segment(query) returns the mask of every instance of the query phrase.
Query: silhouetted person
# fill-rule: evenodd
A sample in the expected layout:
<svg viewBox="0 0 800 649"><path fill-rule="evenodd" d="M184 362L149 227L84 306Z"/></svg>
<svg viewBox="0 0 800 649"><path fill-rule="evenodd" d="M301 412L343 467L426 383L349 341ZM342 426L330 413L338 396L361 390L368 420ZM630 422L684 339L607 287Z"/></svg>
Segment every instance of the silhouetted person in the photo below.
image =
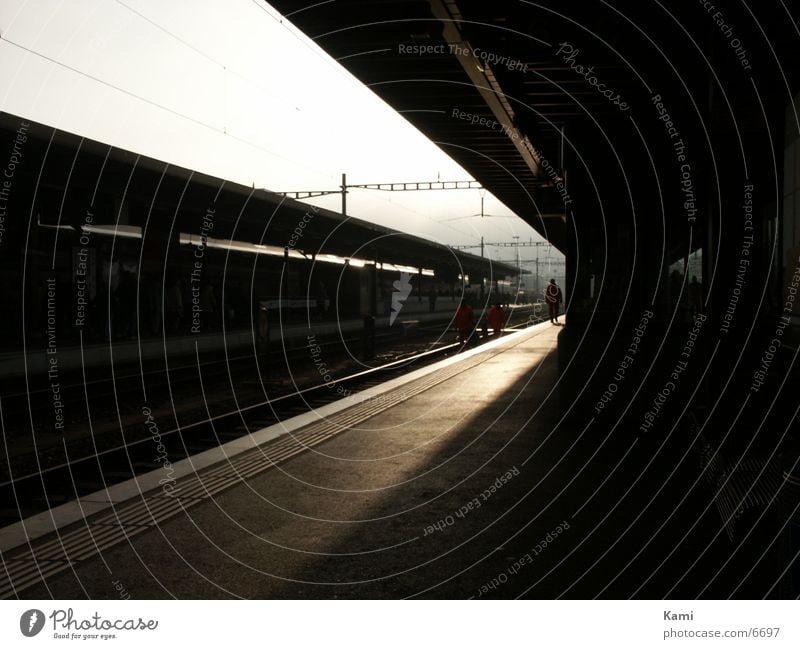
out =
<svg viewBox="0 0 800 649"><path fill-rule="evenodd" d="M474 327L474 314L472 308L464 301L462 301L455 315L455 322L458 333L459 343L463 346L467 343Z"/></svg>
<svg viewBox="0 0 800 649"><path fill-rule="evenodd" d="M435 288L431 288L429 292L429 297L428 295L429 303L429 310L431 313L435 311L437 297L437 293Z"/></svg>
<svg viewBox="0 0 800 649"><path fill-rule="evenodd" d="M491 308L488 313L487 317L489 325L491 326L495 337L500 335L503 327L505 325L506 315L501 306L500 303L496 303Z"/></svg>
<svg viewBox="0 0 800 649"><path fill-rule="evenodd" d="M559 306L563 300L561 289L560 289L553 278L545 289L545 299L548 305L549 310L550 322L554 324L558 323Z"/></svg>

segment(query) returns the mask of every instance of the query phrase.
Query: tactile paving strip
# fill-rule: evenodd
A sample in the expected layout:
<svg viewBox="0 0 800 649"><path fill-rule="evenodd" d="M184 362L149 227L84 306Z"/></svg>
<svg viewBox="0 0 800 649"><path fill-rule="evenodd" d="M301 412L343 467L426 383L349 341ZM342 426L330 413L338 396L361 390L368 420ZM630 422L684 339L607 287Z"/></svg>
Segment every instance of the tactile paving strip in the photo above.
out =
<svg viewBox="0 0 800 649"><path fill-rule="evenodd" d="M27 588L69 568L74 563L61 561L45 561L33 562L29 559L13 559L11 560L4 560L2 568L2 591L0 591L0 598L7 599L17 595Z"/></svg>
<svg viewBox="0 0 800 649"><path fill-rule="evenodd" d="M519 344L530 339L526 337L523 341L475 355L383 394L304 427L269 443L236 456L202 473L178 481L170 493L160 490L151 492L143 498L114 508L113 512L87 519L82 526L65 533L58 533L56 538L22 551L11 551L13 556L2 558L5 569L0 572L0 599L18 596L21 591L88 558L101 553L176 516L190 507L232 487L353 427Z"/></svg>
<svg viewBox="0 0 800 649"><path fill-rule="evenodd" d="M705 470L706 480L715 492L715 504L719 515L725 527L729 540L734 541L737 522L750 510L763 510L770 505L781 488L780 470L774 458L768 462L763 458L742 458L732 469L721 456L715 453L713 447L701 436L701 456Z"/></svg>

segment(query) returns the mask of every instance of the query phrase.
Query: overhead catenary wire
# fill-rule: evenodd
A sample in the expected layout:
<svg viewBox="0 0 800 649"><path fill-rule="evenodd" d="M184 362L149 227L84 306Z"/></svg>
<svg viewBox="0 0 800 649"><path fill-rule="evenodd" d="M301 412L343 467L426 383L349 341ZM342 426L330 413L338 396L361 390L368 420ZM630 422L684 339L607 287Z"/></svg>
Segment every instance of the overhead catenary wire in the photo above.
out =
<svg viewBox="0 0 800 649"><path fill-rule="evenodd" d="M123 87L100 78L51 57L26 46L9 39L6 35L1 35L0 43L6 43L88 79L142 102L169 113L179 118L193 123L203 128L229 137L250 147L272 156L299 166L305 166L298 162L241 137L234 135L229 131L189 115L151 99L138 94ZM307 169L311 169L320 173L327 173L320 170L315 170L306 166Z"/></svg>
<svg viewBox="0 0 800 649"><path fill-rule="evenodd" d="M331 178L330 170L318 169L310 166L304 161L298 161L271 150L255 142L237 135L225 124L220 127L128 89L121 85L96 76L11 39L4 33L0 37L0 43L4 42L89 80L151 106L207 130L224 136L260 152L296 166ZM257 89L268 99L274 100L275 94L229 66L224 62L204 51L187 40L121 0L114 0L117 4L151 26L220 69L226 74L232 75ZM388 198L383 200L408 212L416 214L424 218L432 224L443 227L461 236L468 236L467 232L412 208L397 203ZM261 10L275 20L272 14L253 0ZM289 30L298 41L305 42L297 34ZM507 218L518 218L512 214ZM333 61L325 60L329 64Z"/></svg>

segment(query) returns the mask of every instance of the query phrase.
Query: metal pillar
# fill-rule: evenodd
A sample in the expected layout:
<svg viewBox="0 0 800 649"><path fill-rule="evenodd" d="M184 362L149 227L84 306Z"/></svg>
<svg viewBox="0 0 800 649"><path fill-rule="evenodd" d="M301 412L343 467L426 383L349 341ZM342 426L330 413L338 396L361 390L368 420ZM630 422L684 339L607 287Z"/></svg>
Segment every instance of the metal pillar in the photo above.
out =
<svg viewBox="0 0 800 649"><path fill-rule="evenodd" d="M288 313L289 279L289 246L284 246L284 274L283 289L282 293L279 297L279 313L281 314L282 318L281 318L284 323L289 323Z"/></svg>
<svg viewBox="0 0 800 649"><path fill-rule="evenodd" d="M342 182L341 186L342 202L342 207L341 212L343 217L346 217L347 213L346 208L346 195L347 193L346 174L342 172Z"/></svg>

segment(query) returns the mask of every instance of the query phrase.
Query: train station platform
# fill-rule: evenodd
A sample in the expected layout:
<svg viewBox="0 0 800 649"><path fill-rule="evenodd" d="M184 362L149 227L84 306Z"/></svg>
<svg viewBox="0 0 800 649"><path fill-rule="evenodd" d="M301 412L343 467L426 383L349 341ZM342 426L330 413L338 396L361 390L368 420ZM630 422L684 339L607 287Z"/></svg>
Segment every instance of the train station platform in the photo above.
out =
<svg viewBox="0 0 800 649"><path fill-rule="evenodd" d="M227 445L175 464L174 482L160 481L158 472L76 503L88 517L36 540L32 550L4 539L0 596L14 598L330 598L693 597L731 591L725 572L715 575L725 542L694 500L676 503L667 485L685 483L686 469L628 431L604 433L566 423L558 406L557 327L544 322L494 341Z"/></svg>
<svg viewBox="0 0 800 649"><path fill-rule="evenodd" d="M129 338L90 344L67 344L58 347L59 369L80 371L85 368L106 367L113 363L117 365L164 358L167 353L172 357L185 357L194 358L196 354L219 353L253 349L258 343L257 333L251 328L238 327L224 331L212 331L195 334L164 337ZM305 345L310 328L317 337L332 336L358 336L364 327L362 318L328 318L309 321L305 314L297 313L288 323L272 323L269 336L270 344L290 346L297 344ZM408 324L442 323L444 329L453 325L451 321L461 300L448 297L438 299L432 311L426 298L422 303L415 298L406 301L392 326L389 315L378 316L375 321L376 333L409 332ZM0 352L0 376L7 378L46 373L51 366L47 345L43 343L31 346L27 355L16 352ZM534 305L526 304L506 306L513 325L525 321L529 313L534 313ZM536 314L542 310L536 307Z"/></svg>

